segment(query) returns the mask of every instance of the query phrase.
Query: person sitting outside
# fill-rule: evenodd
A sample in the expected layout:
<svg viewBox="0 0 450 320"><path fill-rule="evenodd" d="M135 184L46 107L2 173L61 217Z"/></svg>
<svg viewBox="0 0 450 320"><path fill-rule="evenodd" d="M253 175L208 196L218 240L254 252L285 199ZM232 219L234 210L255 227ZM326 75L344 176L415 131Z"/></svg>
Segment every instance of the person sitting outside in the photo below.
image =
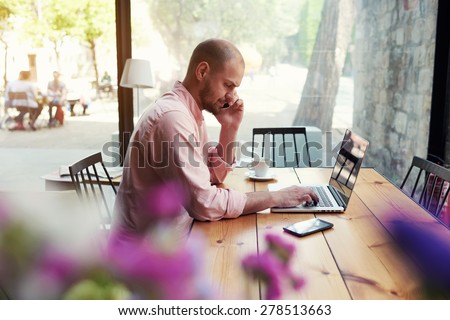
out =
<svg viewBox="0 0 450 320"><path fill-rule="evenodd" d="M105 71L100 83L99 87L99 91L109 94L111 94L113 91L112 81L111 77L107 71Z"/></svg>
<svg viewBox="0 0 450 320"><path fill-rule="evenodd" d="M31 73L30 71L20 71L18 79L8 83L5 89L5 107L10 108L15 108L20 114L14 118L15 124L10 130L25 130L25 127L23 123L25 115L29 113L29 126L32 130L36 130L35 126L35 122L42 109L42 105L39 105L37 101L38 93L36 86L30 81Z"/></svg>
<svg viewBox="0 0 450 320"><path fill-rule="evenodd" d="M57 121L62 125L64 120L64 112L62 106L66 104L67 90L65 83L60 80L60 73L57 71L53 71L53 80L48 83L47 90L47 96L49 111L49 127L55 126ZM53 108L56 107L55 117L53 115Z"/></svg>

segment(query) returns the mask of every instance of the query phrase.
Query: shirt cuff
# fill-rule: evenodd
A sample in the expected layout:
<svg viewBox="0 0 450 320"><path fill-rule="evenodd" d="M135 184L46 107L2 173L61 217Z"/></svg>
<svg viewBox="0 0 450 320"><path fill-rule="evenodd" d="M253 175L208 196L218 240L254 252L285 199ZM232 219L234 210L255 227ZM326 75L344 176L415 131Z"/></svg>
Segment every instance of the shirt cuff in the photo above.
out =
<svg viewBox="0 0 450 320"><path fill-rule="evenodd" d="M236 218L240 216L243 212L247 199L247 195L244 193L235 190L229 189L227 189L229 193L228 198L228 204L226 213L223 218Z"/></svg>

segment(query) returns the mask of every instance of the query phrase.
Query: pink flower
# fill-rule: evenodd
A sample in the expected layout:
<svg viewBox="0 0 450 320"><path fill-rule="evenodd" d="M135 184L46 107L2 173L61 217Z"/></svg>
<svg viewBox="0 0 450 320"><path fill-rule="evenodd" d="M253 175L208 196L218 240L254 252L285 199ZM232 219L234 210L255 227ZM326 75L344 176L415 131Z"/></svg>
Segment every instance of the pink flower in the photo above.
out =
<svg viewBox="0 0 450 320"><path fill-rule="evenodd" d="M281 277L283 272L279 260L275 258L268 252L264 252L263 254L259 255L256 254L247 256L242 262L243 268L248 274L254 278L263 281L267 285L267 289L265 299L271 300L275 299L279 299L281 296Z"/></svg>
<svg viewBox="0 0 450 320"><path fill-rule="evenodd" d="M190 247L186 245L175 248L171 252L164 251L157 247L153 246L150 242L129 236L119 235L116 239L111 241L107 253L107 260L116 274L124 281L132 284L132 288L139 297L146 299L167 299L171 300L182 299L197 299L204 298L203 292L206 292L199 281L201 260L199 255L201 248Z"/></svg>
<svg viewBox="0 0 450 320"><path fill-rule="evenodd" d="M266 234L265 238L268 245L268 250L272 252L274 254L283 262L287 264L290 260L295 250L295 246L283 240L280 236L272 234Z"/></svg>
<svg viewBox="0 0 450 320"><path fill-rule="evenodd" d="M151 188L148 192L145 209L152 217L157 218L170 218L179 215L183 206L186 202L186 193L181 185L175 182L167 182L157 187Z"/></svg>
<svg viewBox="0 0 450 320"><path fill-rule="evenodd" d="M286 286L295 290L298 290L302 288L305 282L303 278L294 274L290 268L289 262L294 252L295 248L293 245L285 242L279 236L267 234L265 239L268 243L268 249L260 254L249 255L242 261L242 265L246 273L256 279L258 279L266 284L267 288L265 298L269 300L280 299L282 295L282 289Z"/></svg>
<svg viewBox="0 0 450 320"><path fill-rule="evenodd" d="M70 279L74 277L81 266L76 262L75 258L69 256L65 253L59 252L53 248L47 247L42 252L37 263L37 268L39 269L41 274L45 274L46 278L51 279L57 282L66 282Z"/></svg>

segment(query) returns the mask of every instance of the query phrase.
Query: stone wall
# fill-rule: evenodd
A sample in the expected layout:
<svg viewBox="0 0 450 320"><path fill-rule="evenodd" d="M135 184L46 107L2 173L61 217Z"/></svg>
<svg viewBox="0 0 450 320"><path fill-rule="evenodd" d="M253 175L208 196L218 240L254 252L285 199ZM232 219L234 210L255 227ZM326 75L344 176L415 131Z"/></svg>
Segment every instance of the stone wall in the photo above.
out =
<svg viewBox="0 0 450 320"><path fill-rule="evenodd" d="M354 113L353 124L354 131L369 139L370 145L365 164L375 167L396 183L404 177L414 154L426 158L427 152L434 61L437 8L437 0L376 0L355 0L356 8L354 66L355 71L354 86Z"/></svg>

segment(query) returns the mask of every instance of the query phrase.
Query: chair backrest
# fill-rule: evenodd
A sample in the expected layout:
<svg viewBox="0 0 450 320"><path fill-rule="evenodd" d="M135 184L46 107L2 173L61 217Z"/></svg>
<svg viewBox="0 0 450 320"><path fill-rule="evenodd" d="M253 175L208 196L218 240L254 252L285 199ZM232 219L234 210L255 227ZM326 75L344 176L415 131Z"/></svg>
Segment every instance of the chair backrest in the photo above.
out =
<svg viewBox="0 0 450 320"><path fill-rule="evenodd" d="M115 196L117 191L107 170L102 160L102 154L99 152L78 161L70 166L69 167L69 172L77 193L82 202L89 205L89 209L93 205L98 210L101 223L104 229L108 229L109 224L111 223L112 211L112 205L113 201L108 201L108 192L102 187L109 185ZM105 171L104 172L106 179L101 177L99 170Z"/></svg>
<svg viewBox="0 0 450 320"><path fill-rule="evenodd" d="M305 127L294 126L292 127L263 128L254 128L253 131L251 148L253 157L257 154L262 157L270 158L272 167L311 167L311 161L306 130ZM266 152L272 153L267 156ZM266 143L270 143L269 147Z"/></svg>
<svg viewBox="0 0 450 320"><path fill-rule="evenodd" d="M13 92L9 91L8 94L8 101L9 99L8 106L11 107L24 107L28 106L28 97L26 92Z"/></svg>
<svg viewBox="0 0 450 320"><path fill-rule="evenodd" d="M450 171L444 167L422 158L414 156L410 167L400 187L407 194L432 214L437 217L438 217L446 201L450 190L449 186L450 178Z"/></svg>

